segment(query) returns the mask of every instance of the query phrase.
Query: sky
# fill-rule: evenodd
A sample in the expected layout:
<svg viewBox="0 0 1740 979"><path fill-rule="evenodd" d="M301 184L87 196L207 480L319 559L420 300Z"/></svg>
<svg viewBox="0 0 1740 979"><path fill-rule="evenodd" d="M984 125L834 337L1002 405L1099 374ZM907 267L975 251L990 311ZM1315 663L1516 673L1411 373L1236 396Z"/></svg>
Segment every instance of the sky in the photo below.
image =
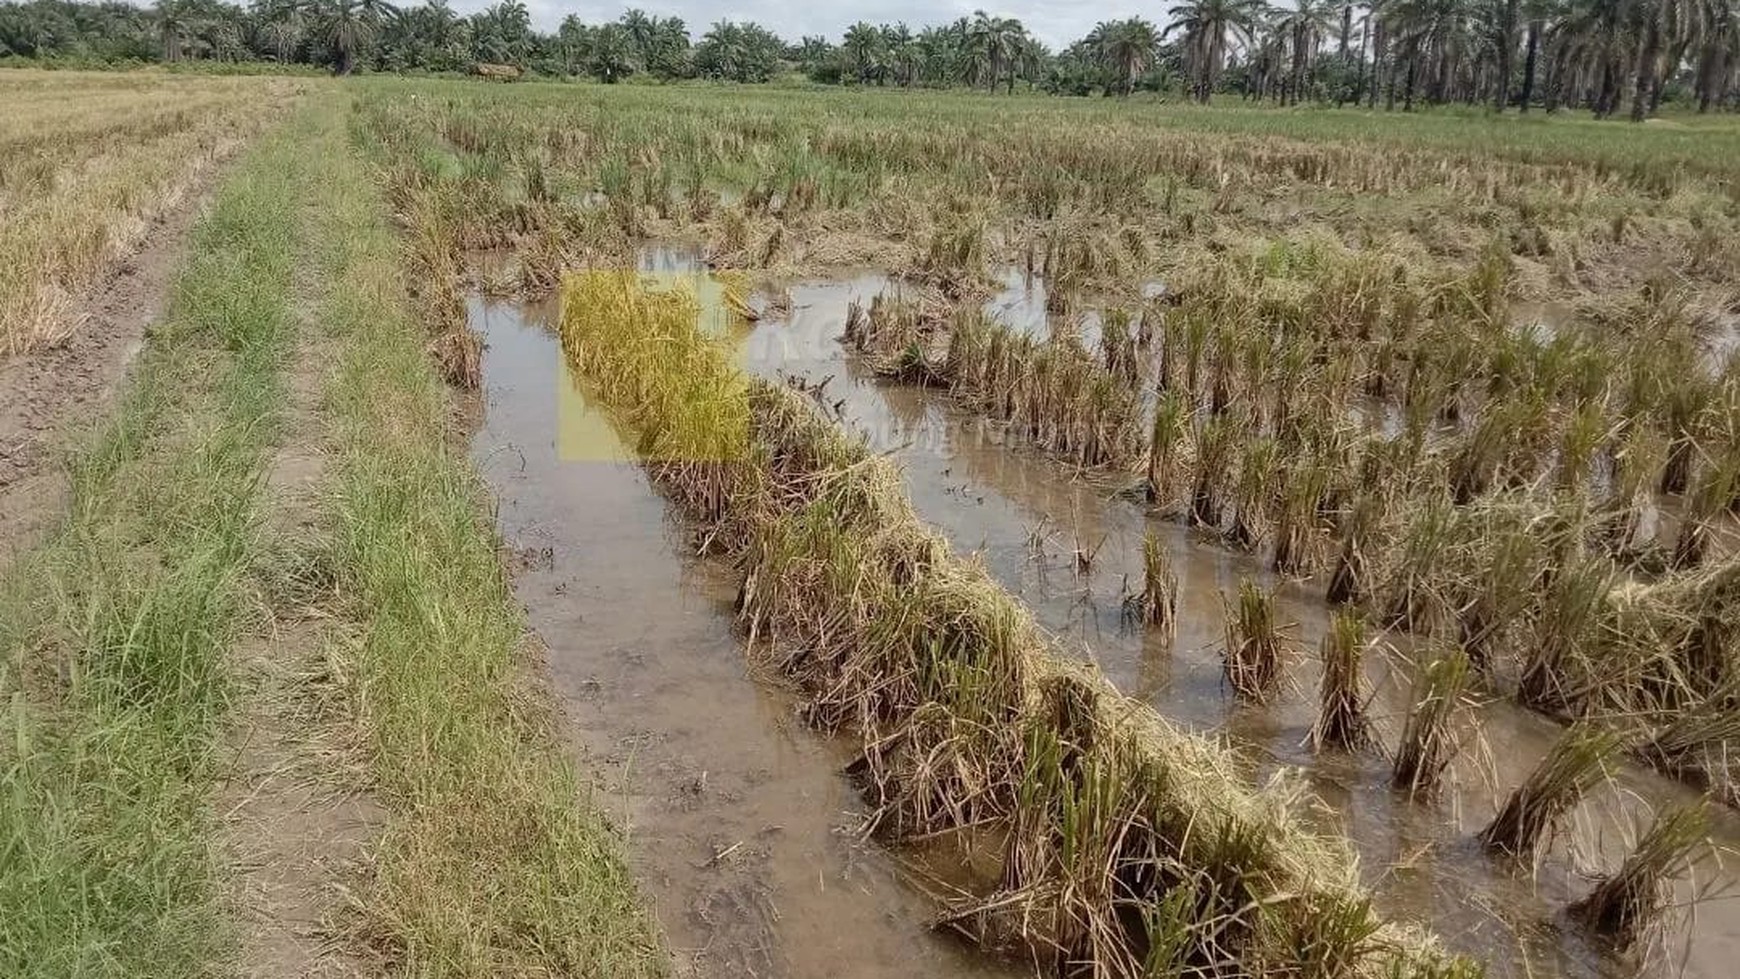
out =
<svg viewBox="0 0 1740 979"><path fill-rule="evenodd" d="M1090 3L1085 0L1004 0L1000 4L979 0L850 0L831 2L796 0L647 0L625 3L602 0L526 0L536 28L551 32L566 15L575 14L588 25L617 19L630 6L661 16L680 16L695 37L717 20L753 20L792 42L805 35L824 35L836 43L848 25L863 20L874 24L904 21L916 31L921 26L947 23L981 8L994 15L1018 17L1034 35L1055 50L1085 35L1097 22L1141 15L1161 24L1167 4L1129 0ZM455 10L468 14L489 6L494 0L451 0Z"/></svg>

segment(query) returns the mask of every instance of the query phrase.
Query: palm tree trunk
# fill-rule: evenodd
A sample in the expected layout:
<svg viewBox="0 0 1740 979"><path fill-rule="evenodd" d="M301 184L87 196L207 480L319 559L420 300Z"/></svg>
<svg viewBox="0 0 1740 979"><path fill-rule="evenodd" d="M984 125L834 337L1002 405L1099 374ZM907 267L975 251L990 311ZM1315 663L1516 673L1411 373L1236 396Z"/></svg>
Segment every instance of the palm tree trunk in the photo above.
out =
<svg viewBox="0 0 1740 979"><path fill-rule="evenodd" d="M1408 60L1408 64L1406 76L1404 98L1404 112L1412 112L1413 104L1417 74L1418 55L1416 51Z"/></svg>
<svg viewBox="0 0 1740 979"><path fill-rule="evenodd" d="M1632 122L1642 122L1650 110L1651 84L1659 77L1660 45L1660 13L1658 9L1649 9L1646 14L1648 21L1638 64L1631 116Z"/></svg>
<svg viewBox="0 0 1740 979"><path fill-rule="evenodd" d="M1550 115L1556 113L1560 107L1564 83L1565 61L1562 51L1563 43L1555 45L1549 57L1549 72L1546 82L1546 89L1544 95L1544 109Z"/></svg>
<svg viewBox="0 0 1740 979"><path fill-rule="evenodd" d="M1354 105L1366 100L1366 109L1373 110L1378 107L1378 55L1380 36L1383 32L1383 26L1373 26L1369 13L1359 36L1359 93L1354 98ZM1371 63L1366 64L1366 43L1371 39Z"/></svg>
<svg viewBox="0 0 1740 979"><path fill-rule="evenodd" d="M1303 98L1308 83L1310 50L1309 38L1301 31L1294 39L1294 66L1292 86L1292 100L1296 104Z"/></svg>
<svg viewBox="0 0 1740 979"><path fill-rule="evenodd" d="M1665 84L1677 68L1683 64L1686 50L1690 45L1690 38L1682 37L1670 46L1668 53L1652 81L1649 110L1651 116L1658 114Z"/></svg>
<svg viewBox="0 0 1740 979"><path fill-rule="evenodd" d="M1593 108L1594 115L1598 118L1604 118L1612 113L1616 107L1618 81L1617 83L1618 70L1613 53L1608 52L1603 59L1599 85Z"/></svg>
<svg viewBox="0 0 1740 979"><path fill-rule="evenodd" d="M1508 102L1509 90L1515 43L1515 35L1518 5L1518 0L1506 0L1500 31L1501 35L1498 53L1497 66L1498 75L1495 86L1495 110L1502 114ZM1531 38L1534 38L1531 27Z"/></svg>
<svg viewBox="0 0 1740 979"><path fill-rule="evenodd" d="M1531 20L1528 28L1526 44L1524 72L1520 97L1520 113L1528 114L1535 84L1542 24L1540 20Z"/></svg>
<svg viewBox="0 0 1740 979"><path fill-rule="evenodd" d="M1721 64L1719 51L1713 38L1705 41L1696 66L1695 85L1698 101L1698 113L1707 114L1714 99L1714 92L1717 87Z"/></svg>

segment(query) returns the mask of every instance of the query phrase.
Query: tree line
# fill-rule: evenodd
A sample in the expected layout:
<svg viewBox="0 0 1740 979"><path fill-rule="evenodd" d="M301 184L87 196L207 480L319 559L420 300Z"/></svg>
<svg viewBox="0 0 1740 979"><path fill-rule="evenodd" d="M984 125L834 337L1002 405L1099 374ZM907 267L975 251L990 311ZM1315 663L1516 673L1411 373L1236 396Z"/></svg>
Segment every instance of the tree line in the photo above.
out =
<svg viewBox="0 0 1740 979"><path fill-rule="evenodd" d="M985 13L932 26L853 24L839 40L809 36L791 43L758 23L719 21L695 37L683 20L630 9L615 21L589 25L570 15L551 33L535 30L524 0L507 0L465 17L443 0L401 7L378 0L255 0L245 7L218 0L160 0L147 10L116 1L32 0L0 3L0 56L105 62L260 61L324 66L341 75L357 70L459 72L497 64L549 76L589 76L608 83L639 76L664 81L694 77L758 83L795 70L818 83L908 87L972 86L1011 94L1018 86L1057 94L1126 96L1138 91L1166 92L1208 103L1217 94L1292 104L1309 100L1409 110L1417 104L1488 104L1498 111L1579 109L1642 120L1671 98L1703 110L1740 108L1740 0L1370 0L1364 3L1302 0L1278 7L1261 0L1188 0L1168 8L1163 23L1139 17L1105 22L1060 50L1049 49L1017 19Z"/></svg>

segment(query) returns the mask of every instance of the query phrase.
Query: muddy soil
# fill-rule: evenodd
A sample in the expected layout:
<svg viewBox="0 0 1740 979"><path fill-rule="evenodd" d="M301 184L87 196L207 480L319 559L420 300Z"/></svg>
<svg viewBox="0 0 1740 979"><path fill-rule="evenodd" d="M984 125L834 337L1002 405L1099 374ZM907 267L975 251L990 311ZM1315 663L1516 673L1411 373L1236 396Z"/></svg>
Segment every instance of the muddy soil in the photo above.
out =
<svg viewBox="0 0 1740 979"><path fill-rule="evenodd" d="M1024 975L1020 966L999 964L926 926L938 905L911 885L892 854L860 839L860 799L840 771L851 759L850 746L819 737L796 716L796 698L747 662L731 617L737 582L728 570L691 557L693 547L608 424L590 409L567 375L557 342L535 311L477 300L470 321L485 337L483 422L472 452L498 503L497 527L515 555L514 590L548 653L549 674L574 736L600 782L595 800L626 833L629 857L688 976L707 977L991 977Z"/></svg>
<svg viewBox="0 0 1740 979"><path fill-rule="evenodd" d="M142 347L150 326L166 311L173 276L186 250L186 236L209 199L213 175L208 174L204 181L184 194L180 203L153 220L140 245L91 288L78 303L82 324L57 346L0 360L0 567L42 540L64 507L68 486L55 454L70 432L99 415L118 389L131 363Z"/></svg>

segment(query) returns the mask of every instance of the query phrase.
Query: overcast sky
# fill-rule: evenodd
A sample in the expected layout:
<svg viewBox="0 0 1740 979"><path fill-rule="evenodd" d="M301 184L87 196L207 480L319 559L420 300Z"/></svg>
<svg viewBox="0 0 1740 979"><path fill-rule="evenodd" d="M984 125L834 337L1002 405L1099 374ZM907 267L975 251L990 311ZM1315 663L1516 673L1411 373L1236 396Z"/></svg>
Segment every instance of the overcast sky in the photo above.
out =
<svg viewBox="0 0 1740 979"><path fill-rule="evenodd" d="M754 20L793 42L803 35L824 35L836 43L846 27L860 19L875 23L904 21L916 31L921 26L951 22L981 7L994 15L1017 17L1053 50L1079 38L1100 21L1140 15L1161 24L1167 4L1112 0L1091 3L1084 0L1004 0L1000 4L979 0L843 0L711 0L647 0L637 3L621 3L604 0L526 0L537 28L549 32L569 13L590 24L617 19L627 8L636 6L654 15L682 17L694 37L718 20ZM468 14L489 6L494 0L452 0L455 9Z"/></svg>

